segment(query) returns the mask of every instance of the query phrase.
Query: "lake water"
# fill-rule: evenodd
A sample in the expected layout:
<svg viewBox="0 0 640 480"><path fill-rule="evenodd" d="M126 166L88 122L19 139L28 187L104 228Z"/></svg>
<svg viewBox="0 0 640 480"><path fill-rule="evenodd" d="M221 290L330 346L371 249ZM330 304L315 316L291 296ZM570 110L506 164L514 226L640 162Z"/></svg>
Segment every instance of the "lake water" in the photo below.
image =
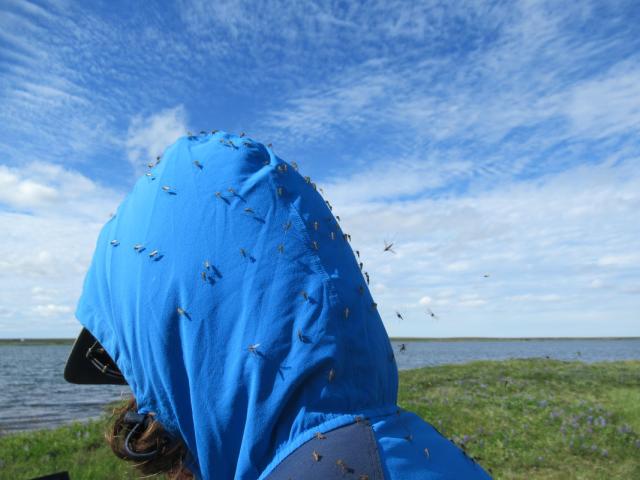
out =
<svg viewBox="0 0 640 480"><path fill-rule="evenodd" d="M0 345L0 434L12 431L53 427L72 420L96 417L104 411L104 404L130 393L125 386L84 386L68 384L63 380L62 373L71 345ZM401 342L392 341L399 370L445 364L462 363L478 360L500 360L512 358L546 357L562 360L578 360L586 362L640 359L640 339L596 339L588 340L465 341L449 342L445 341L405 342L405 351L400 351Z"/></svg>

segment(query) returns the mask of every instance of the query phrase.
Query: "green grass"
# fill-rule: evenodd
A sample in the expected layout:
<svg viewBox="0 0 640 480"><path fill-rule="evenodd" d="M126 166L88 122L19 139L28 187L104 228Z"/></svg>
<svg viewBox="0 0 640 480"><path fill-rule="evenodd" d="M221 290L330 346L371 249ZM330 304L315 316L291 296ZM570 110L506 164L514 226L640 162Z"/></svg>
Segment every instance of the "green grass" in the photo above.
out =
<svg viewBox="0 0 640 480"><path fill-rule="evenodd" d="M399 402L402 407L416 412L461 446L499 479L640 479L640 361L589 364L538 359L497 362L478 362L456 366L442 366L401 372ZM48 430L0 436L0 479L26 479L60 470L70 470L71 480L90 479L123 479L136 478L123 463L115 458L102 439L105 419Z"/></svg>
<svg viewBox="0 0 640 480"><path fill-rule="evenodd" d="M463 447L497 478L518 479L625 479L640 478L640 361L591 364L545 360L515 360L502 362L477 362L463 365L420 369L401 373L400 405L417 413Z"/></svg>

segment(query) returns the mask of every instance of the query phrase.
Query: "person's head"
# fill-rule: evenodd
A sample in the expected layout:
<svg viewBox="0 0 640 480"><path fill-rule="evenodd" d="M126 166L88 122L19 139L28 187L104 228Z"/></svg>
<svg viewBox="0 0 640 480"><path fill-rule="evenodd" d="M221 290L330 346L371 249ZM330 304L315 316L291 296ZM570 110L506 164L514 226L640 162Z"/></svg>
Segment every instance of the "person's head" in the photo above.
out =
<svg viewBox="0 0 640 480"><path fill-rule="evenodd" d="M138 416L152 416L173 438L181 438L187 451L181 460L197 478L258 478L290 441L312 435L324 423L336 426L365 411L396 411L398 377L392 347L367 285L370 277L361 271L350 244L331 208L310 178L299 174L296 167L279 158L271 148L244 136L207 132L178 139L136 184L101 230L75 315L101 346L92 350L89 342L77 359L110 378L98 383L127 382L137 402L117 423L116 453L126 451L129 432L138 439L130 450L164 448L164 455L153 461L172 471L180 465L171 458L172 448L158 446L159 437L139 435L154 425Z"/></svg>

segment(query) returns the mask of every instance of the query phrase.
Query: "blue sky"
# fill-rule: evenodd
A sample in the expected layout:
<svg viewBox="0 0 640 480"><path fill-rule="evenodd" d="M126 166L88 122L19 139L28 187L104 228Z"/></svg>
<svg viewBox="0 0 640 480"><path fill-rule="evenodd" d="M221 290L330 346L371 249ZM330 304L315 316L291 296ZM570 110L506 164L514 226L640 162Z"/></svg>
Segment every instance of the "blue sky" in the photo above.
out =
<svg viewBox="0 0 640 480"><path fill-rule="evenodd" d="M310 2L90 2L5 0L0 6L0 264L0 337L74 336L80 326L72 316L99 229L142 172L146 163L187 130L218 129L241 132L269 144L285 160L294 161L320 185L361 253L388 333L395 336L640 336L640 3L629 2ZM383 252L384 241L395 241L395 254Z"/></svg>

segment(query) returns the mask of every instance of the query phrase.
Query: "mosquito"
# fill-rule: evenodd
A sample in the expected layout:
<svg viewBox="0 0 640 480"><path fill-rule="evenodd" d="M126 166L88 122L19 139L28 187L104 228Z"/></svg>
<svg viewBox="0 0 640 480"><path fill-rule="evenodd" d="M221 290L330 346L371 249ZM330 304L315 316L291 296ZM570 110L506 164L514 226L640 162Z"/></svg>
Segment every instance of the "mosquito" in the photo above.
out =
<svg viewBox="0 0 640 480"><path fill-rule="evenodd" d="M112 246L116 246L119 245L120 242L118 240L114 239L115 240L111 240L110 243Z"/></svg>
<svg viewBox="0 0 640 480"><path fill-rule="evenodd" d="M384 248L384 252L390 252L395 254L396 253L392 248L394 244L394 242L392 242L388 243L385 239L384 244L385 244Z"/></svg>
<svg viewBox="0 0 640 480"><path fill-rule="evenodd" d="M248 350L250 353L257 354L257 349L260 345L260 343L255 343L257 344L252 344L248 346Z"/></svg>
<svg viewBox="0 0 640 480"><path fill-rule="evenodd" d="M354 471L354 469L348 466L347 465L342 459L338 459L336 462L336 463L341 469L343 474L348 473L353 473Z"/></svg>
<svg viewBox="0 0 640 480"><path fill-rule="evenodd" d="M401 313L397 311L395 312L398 319L399 318L401 320L403 320L403 316L400 314Z"/></svg>
<svg viewBox="0 0 640 480"><path fill-rule="evenodd" d="M437 319L439 318L431 309L427 308L427 312L431 318L438 320Z"/></svg>

